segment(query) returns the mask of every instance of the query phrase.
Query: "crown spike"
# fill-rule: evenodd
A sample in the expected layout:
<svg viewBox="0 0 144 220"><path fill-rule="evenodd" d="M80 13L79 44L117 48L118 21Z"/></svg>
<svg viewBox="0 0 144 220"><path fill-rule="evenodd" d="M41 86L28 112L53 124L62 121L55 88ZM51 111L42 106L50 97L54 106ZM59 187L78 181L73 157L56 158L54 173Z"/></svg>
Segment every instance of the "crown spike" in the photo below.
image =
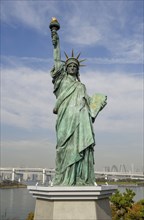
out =
<svg viewBox="0 0 144 220"><path fill-rule="evenodd" d="M82 59L84 60L80 60L79 63L83 62L87 59Z"/></svg>
<svg viewBox="0 0 144 220"><path fill-rule="evenodd" d="M64 53L67 59L69 59L69 58L65 51L64 52Z"/></svg>
<svg viewBox="0 0 144 220"><path fill-rule="evenodd" d="M84 66L86 65L81 65L81 62L85 61L86 59L81 60L79 61L78 59L81 53L78 54L77 57L74 57L74 51L72 48L72 52L71 57L68 57L68 56L65 51L64 53L66 57L65 65L66 67L72 62L76 64L78 66Z"/></svg>
<svg viewBox="0 0 144 220"><path fill-rule="evenodd" d="M77 57L76 59L78 59L81 54L81 52L80 52Z"/></svg>
<svg viewBox="0 0 144 220"><path fill-rule="evenodd" d="M74 50L72 48L72 57L74 57Z"/></svg>
<svg viewBox="0 0 144 220"><path fill-rule="evenodd" d="M80 67L87 66L85 65L80 65Z"/></svg>

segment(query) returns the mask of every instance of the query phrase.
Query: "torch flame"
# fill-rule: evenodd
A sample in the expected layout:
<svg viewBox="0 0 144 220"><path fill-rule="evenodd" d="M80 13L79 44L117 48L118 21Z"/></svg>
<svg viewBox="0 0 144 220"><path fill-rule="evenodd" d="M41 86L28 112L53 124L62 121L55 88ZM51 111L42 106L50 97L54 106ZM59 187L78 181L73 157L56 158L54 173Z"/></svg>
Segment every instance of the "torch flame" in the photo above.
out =
<svg viewBox="0 0 144 220"><path fill-rule="evenodd" d="M58 22L56 18L57 17L52 17L51 23L52 22Z"/></svg>

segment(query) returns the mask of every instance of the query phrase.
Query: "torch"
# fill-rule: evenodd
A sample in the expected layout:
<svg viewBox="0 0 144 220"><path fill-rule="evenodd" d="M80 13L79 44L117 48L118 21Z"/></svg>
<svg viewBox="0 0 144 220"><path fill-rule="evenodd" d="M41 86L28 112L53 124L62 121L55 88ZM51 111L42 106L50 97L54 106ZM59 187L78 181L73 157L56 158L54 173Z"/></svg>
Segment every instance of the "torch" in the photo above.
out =
<svg viewBox="0 0 144 220"><path fill-rule="evenodd" d="M54 17L52 17L52 19L50 23L49 27L51 30L51 31L55 30L56 31L60 29L60 25L56 18Z"/></svg>
<svg viewBox="0 0 144 220"><path fill-rule="evenodd" d="M55 17L52 17L52 19L50 23L49 27L51 31L52 41L54 46L56 47L57 43L58 36L57 32L60 28L60 24L59 23Z"/></svg>

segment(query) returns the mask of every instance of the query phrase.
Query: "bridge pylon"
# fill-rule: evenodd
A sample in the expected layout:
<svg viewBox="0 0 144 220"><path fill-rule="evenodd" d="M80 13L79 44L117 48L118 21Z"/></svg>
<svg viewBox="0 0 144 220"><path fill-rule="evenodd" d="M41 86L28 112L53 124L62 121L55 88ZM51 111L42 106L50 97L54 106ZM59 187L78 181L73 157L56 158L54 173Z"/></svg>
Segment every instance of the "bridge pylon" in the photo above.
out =
<svg viewBox="0 0 144 220"><path fill-rule="evenodd" d="M46 169L43 169L42 174L42 183L44 184L45 183L46 175Z"/></svg>
<svg viewBox="0 0 144 220"><path fill-rule="evenodd" d="M15 169L13 167L12 172L12 179L10 180L14 181L15 179Z"/></svg>

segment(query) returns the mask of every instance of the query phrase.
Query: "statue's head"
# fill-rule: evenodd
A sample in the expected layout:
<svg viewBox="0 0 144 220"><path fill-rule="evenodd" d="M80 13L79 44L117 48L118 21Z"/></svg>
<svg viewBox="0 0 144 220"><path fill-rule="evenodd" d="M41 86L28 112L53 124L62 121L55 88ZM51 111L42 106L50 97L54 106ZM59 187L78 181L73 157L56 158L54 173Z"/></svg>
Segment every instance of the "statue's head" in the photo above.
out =
<svg viewBox="0 0 144 220"><path fill-rule="evenodd" d="M72 61L73 62L71 62L67 65L66 70L69 75L76 76L77 77L79 73L79 69L77 64L76 63Z"/></svg>
<svg viewBox="0 0 144 220"><path fill-rule="evenodd" d="M78 80L80 81L79 76L79 68L80 66L84 66L85 65L81 65L81 61L82 62L85 60L81 60L79 61L78 59L80 55L80 52L77 57L74 57L74 53L72 49L72 55L71 57L67 57L69 56L65 53L66 58L67 58L65 62L66 70L68 74L72 75L76 75Z"/></svg>
<svg viewBox="0 0 144 220"><path fill-rule="evenodd" d="M66 68L72 63L74 63L79 69L80 64L77 58L71 57L69 58L65 61L65 64Z"/></svg>

